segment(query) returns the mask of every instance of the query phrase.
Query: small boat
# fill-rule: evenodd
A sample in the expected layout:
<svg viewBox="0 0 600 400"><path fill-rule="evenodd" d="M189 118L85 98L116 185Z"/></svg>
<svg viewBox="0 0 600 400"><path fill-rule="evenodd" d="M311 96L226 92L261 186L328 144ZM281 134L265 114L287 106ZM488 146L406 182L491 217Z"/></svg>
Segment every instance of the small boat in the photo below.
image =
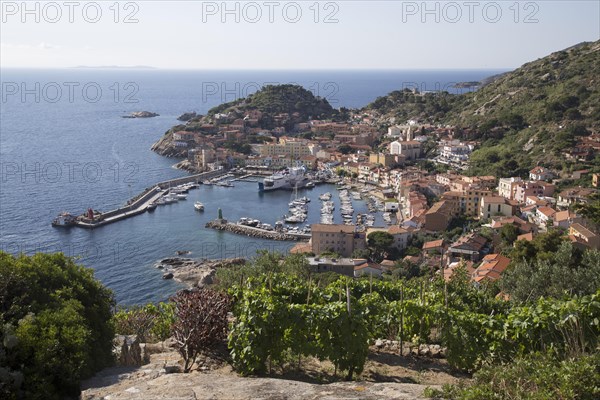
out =
<svg viewBox="0 0 600 400"><path fill-rule="evenodd" d="M198 201L194 203L194 208L198 211L204 211L204 205L200 202Z"/></svg>
<svg viewBox="0 0 600 400"><path fill-rule="evenodd" d="M176 196L169 194L164 196L163 195L163 200L165 204L171 204L176 202L179 200Z"/></svg>
<svg viewBox="0 0 600 400"><path fill-rule="evenodd" d="M178 200L185 200L187 199L187 195L186 195L182 193L179 193L175 195Z"/></svg>
<svg viewBox="0 0 600 400"><path fill-rule="evenodd" d="M148 212L152 212L157 208L157 204L154 202L150 203L147 207L147 210Z"/></svg>
<svg viewBox="0 0 600 400"><path fill-rule="evenodd" d="M313 188L315 187L315 183L313 181L309 181L306 185L306 188Z"/></svg>

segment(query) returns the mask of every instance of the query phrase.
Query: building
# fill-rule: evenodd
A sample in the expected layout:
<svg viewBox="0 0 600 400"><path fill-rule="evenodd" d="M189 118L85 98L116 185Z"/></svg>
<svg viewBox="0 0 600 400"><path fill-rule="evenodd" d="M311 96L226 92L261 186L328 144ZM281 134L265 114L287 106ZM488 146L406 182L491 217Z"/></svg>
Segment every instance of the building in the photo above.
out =
<svg viewBox="0 0 600 400"><path fill-rule="evenodd" d="M516 189L518 185L522 183L522 179L519 177L511 177L509 178L500 178L499 180L498 191L499 195L503 197L511 200L515 199Z"/></svg>
<svg viewBox="0 0 600 400"><path fill-rule="evenodd" d="M427 231L433 232L437 232L446 230L451 220L455 214L453 208L449 202L443 200L434 204L424 215L424 220L423 229Z"/></svg>
<svg viewBox="0 0 600 400"><path fill-rule="evenodd" d="M569 210L565 210L556 212L553 219L555 227L559 227L565 229L569 229L572 224L577 223L581 223L583 219L573 212Z"/></svg>
<svg viewBox="0 0 600 400"><path fill-rule="evenodd" d="M597 192L595 189L583 188L579 187L572 188L566 189L560 192L558 196L558 200L557 204L562 206L566 206L578 203L587 203L590 196Z"/></svg>
<svg viewBox="0 0 600 400"><path fill-rule="evenodd" d="M472 216L477 216L480 214L481 198L492 195L492 191L483 189L469 188L462 192L455 191L447 192L442 195L442 200L445 200L449 202L455 215L462 214Z"/></svg>
<svg viewBox="0 0 600 400"><path fill-rule="evenodd" d="M194 161L197 168L206 169L208 168L208 164L215 162L216 158L216 153L214 149L210 148L197 148L194 155Z"/></svg>
<svg viewBox="0 0 600 400"><path fill-rule="evenodd" d="M421 153L421 143L417 141L411 141L395 141L390 144L390 154L396 154L405 156L405 159L409 161L413 161L420 157Z"/></svg>
<svg viewBox="0 0 600 400"><path fill-rule="evenodd" d="M365 262L361 264L354 267L354 277L368 276L372 276L379 277L382 275L383 271L382 267L378 264L370 262Z"/></svg>
<svg viewBox="0 0 600 400"><path fill-rule="evenodd" d="M517 185L514 197L514 199L520 203L525 203L528 196L545 197L551 196L554 194L555 186L549 183L541 181L526 181L528 182L523 182Z"/></svg>
<svg viewBox="0 0 600 400"><path fill-rule="evenodd" d="M392 167L403 164L405 160L403 156L399 154L395 155L396 154L380 153L371 153L369 156L369 162L373 164L380 164L386 167Z"/></svg>
<svg viewBox="0 0 600 400"><path fill-rule="evenodd" d="M354 270L356 265L355 260L348 258L342 258L338 259L334 258L323 258L318 256L316 257L307 257L307 259L311 272L317 273L324 272L333 272L351 277L355 276L354 275Z"/></svg>
<svg viewBox="0 0 600 400"><path fill-rule="evenodd" d="M486 196L481 198L481 204L480 208L479 217L483 219L488 219L494 216L512 216L514 213L514 209L513 207L506 198L499 196Z"/></svg>
<svg viewBox="0 0 600 400"><path fill-rule="evenodd" d="M481 284L483 280L491 281L495 281L499 279L501 275L506 269L510 263L510 259L499 254L489 254L484 257L481 264L475 270L471 275L471 280L477 284Z"/></svg>
<svg viewBox="0 0 600 400"><path fill-rule="evenodd" d="M575 242L583 245L589 248L600 249L600 236L591 231L579 223L575 223L570 226L569 231L569 237Z"/></svg>
<svg viewBox="0 0 600 400"><path fill-rule="evenodd" d="M326 225L328 224L313 224L311 227L311 234L312 252L317 255L326 252L334 252L344 257L350 257L355 250L361 250L366 248L366 236L364 232L356 232L353 226L338 224Z"/></svg>
<svg viewBox="0 0 600 400"><path fill-rule="evenodd" d="M545 181L549 180L553 178L553 173L548 169L541 166L535 166L529 173L529 178L534 181Z"/></svg>
<svg viewBox="0 0 600 400"><path fill-rule="evenodd" d="M260 147L260 156L275 156L282 155L293 158L299 158L299 157L311 155L311 150L305 140L298 140L298 139L282 137L277 144L265 144Z"/></svg>
<svg viewBox="0 0 600 400"><path fill-rule="evenodd" d="M553 219L557 211L549 207L539 207L536 211L536 216L540 224L541 225L548 226L548 222Z"/></svg>
<svg viewBox="0 0 600 400"><path fill-rule="evenodd" d="M476 233L471 233L461 237L449 247L447 252L449 259L456 258L476 262L481 259L485 252L485 248L487 243L487 239Z"/></svg>

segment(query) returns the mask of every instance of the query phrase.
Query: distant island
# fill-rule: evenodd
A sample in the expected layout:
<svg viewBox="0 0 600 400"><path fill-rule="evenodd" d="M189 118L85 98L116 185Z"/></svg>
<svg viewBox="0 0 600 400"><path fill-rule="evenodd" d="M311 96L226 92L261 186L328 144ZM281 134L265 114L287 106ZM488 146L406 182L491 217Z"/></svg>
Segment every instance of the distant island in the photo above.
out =
<svg viewBox="0 0 600 400"><path fill-rule="evenodd" d="M116 65L102 66L93 66L79 65L81 66L76 66L72 68L79 69L138 69L153 70L157 69L157 68L150 66L139 65L133 66L120 66Z"/></svg>
<svg viewBox="0 0 600 400"><path fill-rule="evenodd" d="M150 118L154 117L159 116L159 114L147 111L140 111L136 112L133 112L128 115L122 116L122 118Z"/></svg>

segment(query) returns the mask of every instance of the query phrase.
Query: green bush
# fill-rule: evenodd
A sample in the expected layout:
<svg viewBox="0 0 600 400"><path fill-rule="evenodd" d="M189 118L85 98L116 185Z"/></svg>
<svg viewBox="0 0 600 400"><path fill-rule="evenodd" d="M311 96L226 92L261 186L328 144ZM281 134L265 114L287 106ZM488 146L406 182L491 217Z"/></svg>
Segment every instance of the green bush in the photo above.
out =
<svg viewBox="0 0 600 400"><path fill-rule="evenodd" d="M166 339L170 336L170 331L175 319L174 312L174 304L161 302L157 305L152 304L148 304L144 306L137 306L127 309L120 309L113 317L114 324L116 333L124 335L137 335L140 342L151 342L162 341Z"/></svg>
<svg viewBox="0 0 600 400"><path fill-rule="evenodd" d="M600 398L600 354L588 355L576 359L558 360L553 356L536 354L521 358L507 364L486 366L474 374L474 382L470 385L463 384L455 385L445 385L442 390L428 388L424 391L424 395L437 399L468 400L510 400L514 399L529 400L549 400L553 399L570 400L591 400Z"/></svg>
<svg viewBox="0 0 600 400"><path fill-rule="evenodd" d="M79 395L79 380L90 376L95 372L112 363L112 342L114 331L111 321L111 311L114 305L113 294L93 277L92 270L76 265L72 259L60 254L37 254L31 257L23 255L16 257L0 251L0 325L5 326L3 335L5 339L0 347L0 358L2 365L0 372L0 392L8 398L53 399ZM9 385L5 385L6 371L22 373L22 381L17 374L10 376ZM11 338L9 347L6 342L7 337Z"/></svg>

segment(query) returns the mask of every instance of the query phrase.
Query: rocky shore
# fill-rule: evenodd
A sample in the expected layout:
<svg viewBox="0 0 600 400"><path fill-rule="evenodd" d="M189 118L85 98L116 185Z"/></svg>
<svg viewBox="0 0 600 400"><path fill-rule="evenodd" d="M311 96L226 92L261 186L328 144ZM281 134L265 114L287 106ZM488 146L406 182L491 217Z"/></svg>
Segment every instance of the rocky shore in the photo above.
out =
<svg viewBox="0 0 600 400"><path fill-rule="evenodd" d="M214 260L200 259L196 260L191 258L175 257L160 260L155 266L159 269L163 270L163 279L173 279L184 284L189 288L202 287L210 285L214 283L214 277L218 268L228 268L233 266L246 264L246 260L242 258L234 258L218 260Z"/></svg>
<svg viewBox="0 0 600 400"><path fill-rule="evenodd" d="M168 157L185 158L187 155L187 149L174 146L173 141L172 133L169 131L164 135L156 142L151 146L151 150L162 156Z"/></svg>
<svg viewBox="0 0 600 400"><path fill-rule="evenodd" d="M293 241L308 240L308 237L305 238L301 236L272 231L268 231L261 229L226 222L216 221L210 221L204 226L207 228L230 232L235 234L258 238L280 241Z"/></svg>

